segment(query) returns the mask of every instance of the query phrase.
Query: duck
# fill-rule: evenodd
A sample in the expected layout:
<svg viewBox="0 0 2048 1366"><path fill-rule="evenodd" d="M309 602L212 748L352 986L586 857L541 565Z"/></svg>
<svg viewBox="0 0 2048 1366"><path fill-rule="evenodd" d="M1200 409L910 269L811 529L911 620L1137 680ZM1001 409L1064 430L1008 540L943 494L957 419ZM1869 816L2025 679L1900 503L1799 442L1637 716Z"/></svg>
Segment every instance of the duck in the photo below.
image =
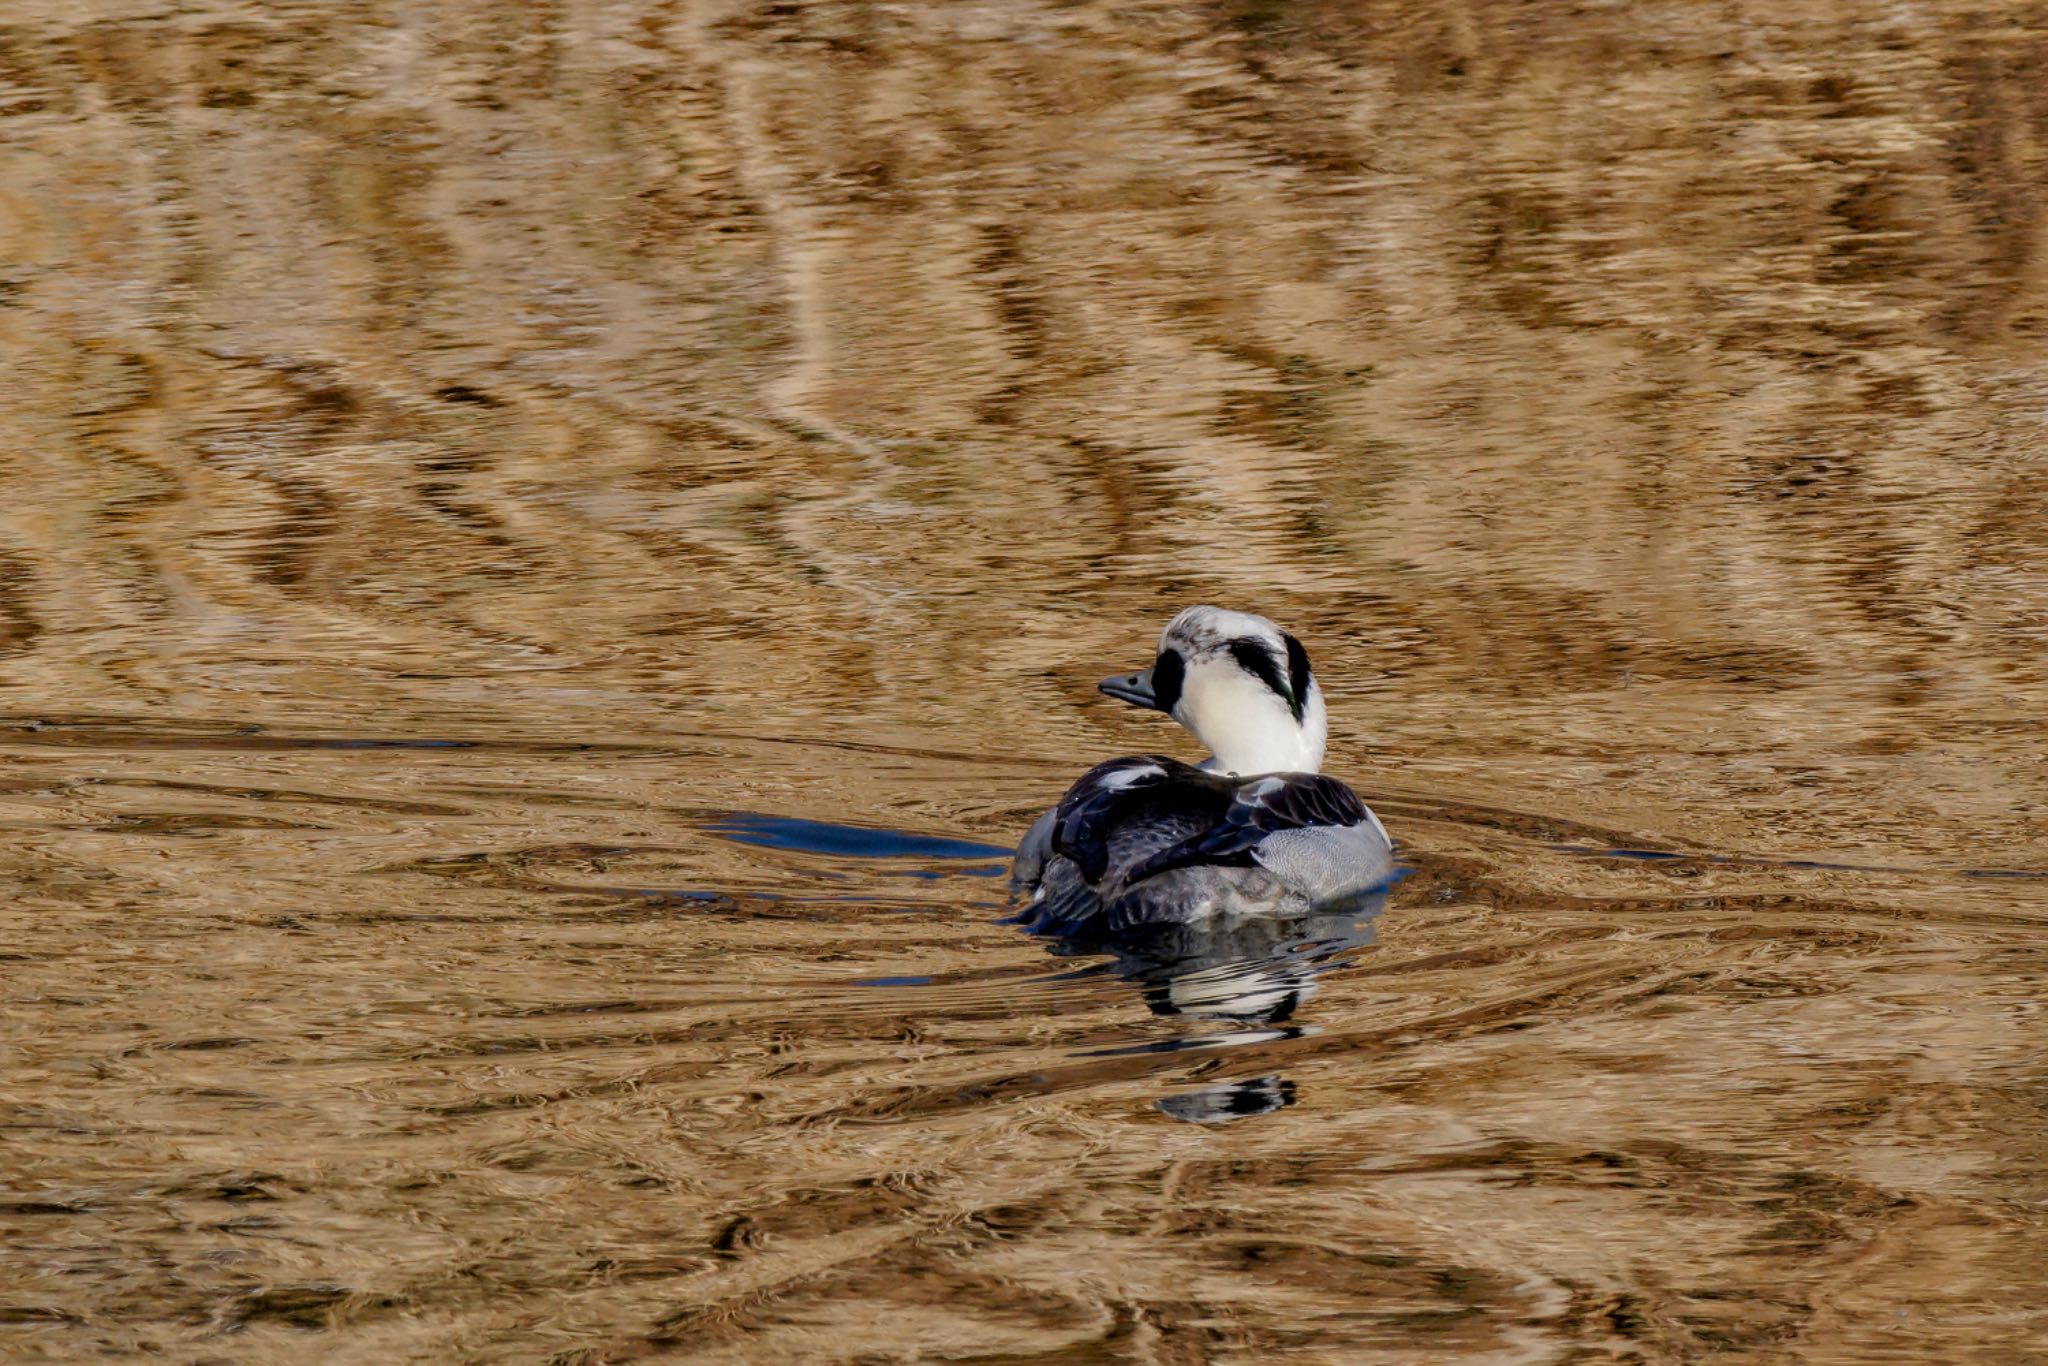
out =
<svg viewBox="0 0 2048 1366"><path fill-rule="evenodd" d="M1204 924L1245 916L1294 917L1385 891L1394 872L1394 845L1380 819L1342 781L1320 772L1329 728L1326 703L1302 642L1264 616L1200 604L1181 611L1166 625L1150 668L1101 680L1099 691L1131 706L1167 713L1211 752L1195 765L1159 753L1119 757L1093 766L1031 826L1014 853L1010 882L1016 922L1033 932L1060 935L1119 933L1147 926Z"/></svg>

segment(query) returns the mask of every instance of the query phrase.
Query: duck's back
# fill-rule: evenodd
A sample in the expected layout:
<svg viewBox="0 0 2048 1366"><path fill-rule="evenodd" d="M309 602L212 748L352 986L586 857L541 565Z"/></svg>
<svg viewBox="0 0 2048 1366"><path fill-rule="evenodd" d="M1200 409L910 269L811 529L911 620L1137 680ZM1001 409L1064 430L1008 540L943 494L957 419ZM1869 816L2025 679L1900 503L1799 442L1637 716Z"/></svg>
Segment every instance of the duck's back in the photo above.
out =
<svg viewBox="0 0 2048 1366"><path fill-rule="evenodd" d="M1066 932L1089 923L1115 931L1137 925L1202 920L1221 914L1268 915L1300 913L1313 904L1319 887L1354 883L1365 870L1358 868L1355 848L1318 846L1317 840L1342 835L1345 822L1373 819L1341 783L1311 775L1273 775L1249 780L1209 773L1161 756L1135 756L1101 764L1082 777L1055 808L1042 817L1019 846L1012 888L1031 897L1019 920L1037 931ZM1268 856L1279 851L1294 857L1290 868L1268 867ZM1279 812L1287 829L1270 828L1264 818ZM1298 868L1313 875L1307 882L1287 875ZM1289 800L1272 806L1276 794Z"/></svg>

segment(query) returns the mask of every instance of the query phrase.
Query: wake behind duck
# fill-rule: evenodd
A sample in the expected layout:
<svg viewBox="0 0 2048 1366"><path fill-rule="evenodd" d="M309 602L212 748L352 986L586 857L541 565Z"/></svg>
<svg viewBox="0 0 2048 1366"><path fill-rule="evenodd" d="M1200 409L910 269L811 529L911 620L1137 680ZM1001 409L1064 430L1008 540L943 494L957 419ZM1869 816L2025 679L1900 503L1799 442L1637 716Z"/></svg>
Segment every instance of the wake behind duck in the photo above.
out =
<svg viewBox="0 0 2048 1366"><path fill-rule="evenodd" d="M1198 605L1182 612L1166 627L1150 669L1103 680L1100 690L1131 704L1168 713L1210 749L1212 757L1194 766L1158 754L1117 758L1091 768L1029 831L1015 852L1012 895L1026 902L1018 922L1039 933L1118 932L1147 925L1206 922L1220 916L1294 916L1380 890L1393 869L1391 841L1379 820L1344 783L1319 773L1327 734L1326 705L1301 642L1264 617Z"/></svg>

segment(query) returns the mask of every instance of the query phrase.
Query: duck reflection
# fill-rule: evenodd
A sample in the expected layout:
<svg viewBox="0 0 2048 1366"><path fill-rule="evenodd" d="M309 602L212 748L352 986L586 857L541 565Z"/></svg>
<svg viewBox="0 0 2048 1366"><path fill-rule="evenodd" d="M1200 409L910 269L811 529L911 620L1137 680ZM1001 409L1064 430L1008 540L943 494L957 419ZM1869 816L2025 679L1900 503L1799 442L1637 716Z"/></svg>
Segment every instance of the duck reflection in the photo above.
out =
<svg viewBox="0 0 2048 1366"><path fill-rule="evenodd" d="M1222 1123L1274 1112L1294 1103L1296 1090L1294 1081L1278 1075L1269 1075L1195 1091L1165 1096L1155 1102L1156 1109L1174 1118L1193 1123Z"/></svg>
<svg viewBox="0 0 2048 1366"><path fill-rule="evenodd" d="M1152 1013L1220 1026L1132 1046L1094 1051L1094 1056L1203 1050L1285 1041L1314 1031L1296 1017L1316 991L1320 977L1375 941L1376 919L1386 904L1387 892L1383 891L1287 918L1258 915L1216 917L1201 922L1159 923L1057 938L1051 948L1059 956L1108 954L1107 970L1136 986ZM1295 1082L1280 1075L1266 1075L1161 1098L1156 1105L1164 1113L1190 1122L1220 1123L1275 1111L1295 1102Z"/></svg>

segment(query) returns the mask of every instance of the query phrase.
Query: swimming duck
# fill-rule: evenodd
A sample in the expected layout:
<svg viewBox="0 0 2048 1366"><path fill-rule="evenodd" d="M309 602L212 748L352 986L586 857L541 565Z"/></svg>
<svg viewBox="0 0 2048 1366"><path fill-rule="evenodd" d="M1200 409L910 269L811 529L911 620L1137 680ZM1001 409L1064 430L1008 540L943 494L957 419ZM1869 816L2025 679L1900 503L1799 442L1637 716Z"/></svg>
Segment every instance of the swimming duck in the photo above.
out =
<svg viewBox="0 0 2048 1366"><path fill-rule="evenodd" d="M1117 758L1091 768L1025 835L1012 862L1012 897L1025 903L1018 921L1039 932L1114 931L1145 925L1200 922L1231 915L1293 915L1381 890L1392 872L1392 842L1378 819L1343 782L1319 773L1328 732L1325 702L1302 643L1265 617L1198 605L1182 612L1165 627L1151 668L1102 680L1100 691L1136 706L1166 712L1208 747L1212 756L1195 766L1159 754Z"/></svg>

